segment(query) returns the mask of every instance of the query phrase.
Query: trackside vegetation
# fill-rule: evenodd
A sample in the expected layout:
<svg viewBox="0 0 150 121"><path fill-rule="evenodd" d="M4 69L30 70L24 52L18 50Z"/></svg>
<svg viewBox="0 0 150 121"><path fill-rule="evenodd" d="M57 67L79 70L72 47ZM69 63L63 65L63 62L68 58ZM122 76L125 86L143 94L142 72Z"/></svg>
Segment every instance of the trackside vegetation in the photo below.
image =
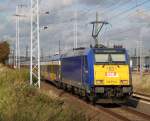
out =
<svg viewBox="0 0 150 121"><path fill-rule="evenodd" d="M142 77L143 78L141 78L139 73L135 73L132 75L133 79L133 83L134 91L146 94L150 95L150 75L148 74L143 74Z"/></svg>
<svg viewBox="0 0 150 121"><path fill-rule="evenodd" d="M29 85L27 80L29 80L29 74L27 70L23 69L22 68L20 72L16 70L5 67L1 64L0 65L0 121L89 121L85 115L81 110L77 110L72 107L66 106L64 104L63 100L57 97L52 97L46 93Z"/></svg>
<svg viewBox="0 0 150 121"><path fill-rule="evenodd" d="M4 63L6 63L6 59L7 61L10 53L10 46L8 42L6 41L2 41L4 42L0 42L0 63L6 64Z"/></svg>

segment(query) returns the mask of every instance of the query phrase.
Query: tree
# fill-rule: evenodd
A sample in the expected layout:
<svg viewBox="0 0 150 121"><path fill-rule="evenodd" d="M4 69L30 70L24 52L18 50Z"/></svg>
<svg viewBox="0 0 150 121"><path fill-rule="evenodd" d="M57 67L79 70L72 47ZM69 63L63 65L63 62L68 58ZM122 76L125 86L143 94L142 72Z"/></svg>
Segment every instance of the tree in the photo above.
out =
<svg viewBox="0 0 150 121"><path fill-rule="evenodd" d="M3 41L5 42L1 42L0 45L0 63L1 63L5 64L6 60L8 60L10 52L10 47L8 43L9 42Z"/></svg>

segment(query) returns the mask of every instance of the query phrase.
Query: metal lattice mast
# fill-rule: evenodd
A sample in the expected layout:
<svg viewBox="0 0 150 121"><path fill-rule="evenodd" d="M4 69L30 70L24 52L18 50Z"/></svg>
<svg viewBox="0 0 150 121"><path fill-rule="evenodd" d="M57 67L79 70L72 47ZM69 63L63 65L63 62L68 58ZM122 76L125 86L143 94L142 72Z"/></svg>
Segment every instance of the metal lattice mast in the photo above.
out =
<svg viewBox="0 0 150 121"><path fill-rule="evenodd" d="M30 84L33 85L38 86L40 89L40 49L39 34L39 0L31 0L31 44L30 59Z"/></svg>

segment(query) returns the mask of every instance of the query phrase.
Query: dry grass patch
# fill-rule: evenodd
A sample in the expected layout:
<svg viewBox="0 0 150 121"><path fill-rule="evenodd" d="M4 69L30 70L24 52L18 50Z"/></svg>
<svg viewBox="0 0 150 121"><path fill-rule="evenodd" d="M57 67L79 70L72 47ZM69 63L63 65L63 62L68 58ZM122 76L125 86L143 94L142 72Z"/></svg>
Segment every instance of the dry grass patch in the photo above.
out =
<svg viewBox="0 0 150 121"><path fill-rule="evenodd" d="M141 79L140 74L133 73L135 74L132 75L133 79L133 83L134 91L145 93L150 95L150 75L147 74L142 76L142 77Z"/></svg>
<svg viewBox="0 0 150 121"><path fill-rule="evenodd" d="M83 112L69 107L64 106L64 102L57 96L51 92L50 91L46 93L45 92L35 88L36 87L29 86L29 75L28 71L23 69L24 70L19 71L7 68L2 65L0 65L1 74L0 75L0 121L85 121L89 121L85 116Z"/></svg>

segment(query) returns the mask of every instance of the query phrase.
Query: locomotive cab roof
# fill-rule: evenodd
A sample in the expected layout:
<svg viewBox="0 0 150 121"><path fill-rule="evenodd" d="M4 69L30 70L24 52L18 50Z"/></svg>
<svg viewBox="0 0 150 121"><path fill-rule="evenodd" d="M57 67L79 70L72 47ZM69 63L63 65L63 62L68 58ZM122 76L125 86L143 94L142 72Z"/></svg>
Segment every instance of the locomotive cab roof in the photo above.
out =
<svg viewBox="0 0 150 121"><path fill-rule="evenodd" d="M95 53L116 53L117 52L122 53L126 53L126 49L124 48L97 48L93 47L95 48L79 48L71 50L61 56L61 58L73 57L78 56L84 56L88 55L89 52L92 51Z"/></svg>

